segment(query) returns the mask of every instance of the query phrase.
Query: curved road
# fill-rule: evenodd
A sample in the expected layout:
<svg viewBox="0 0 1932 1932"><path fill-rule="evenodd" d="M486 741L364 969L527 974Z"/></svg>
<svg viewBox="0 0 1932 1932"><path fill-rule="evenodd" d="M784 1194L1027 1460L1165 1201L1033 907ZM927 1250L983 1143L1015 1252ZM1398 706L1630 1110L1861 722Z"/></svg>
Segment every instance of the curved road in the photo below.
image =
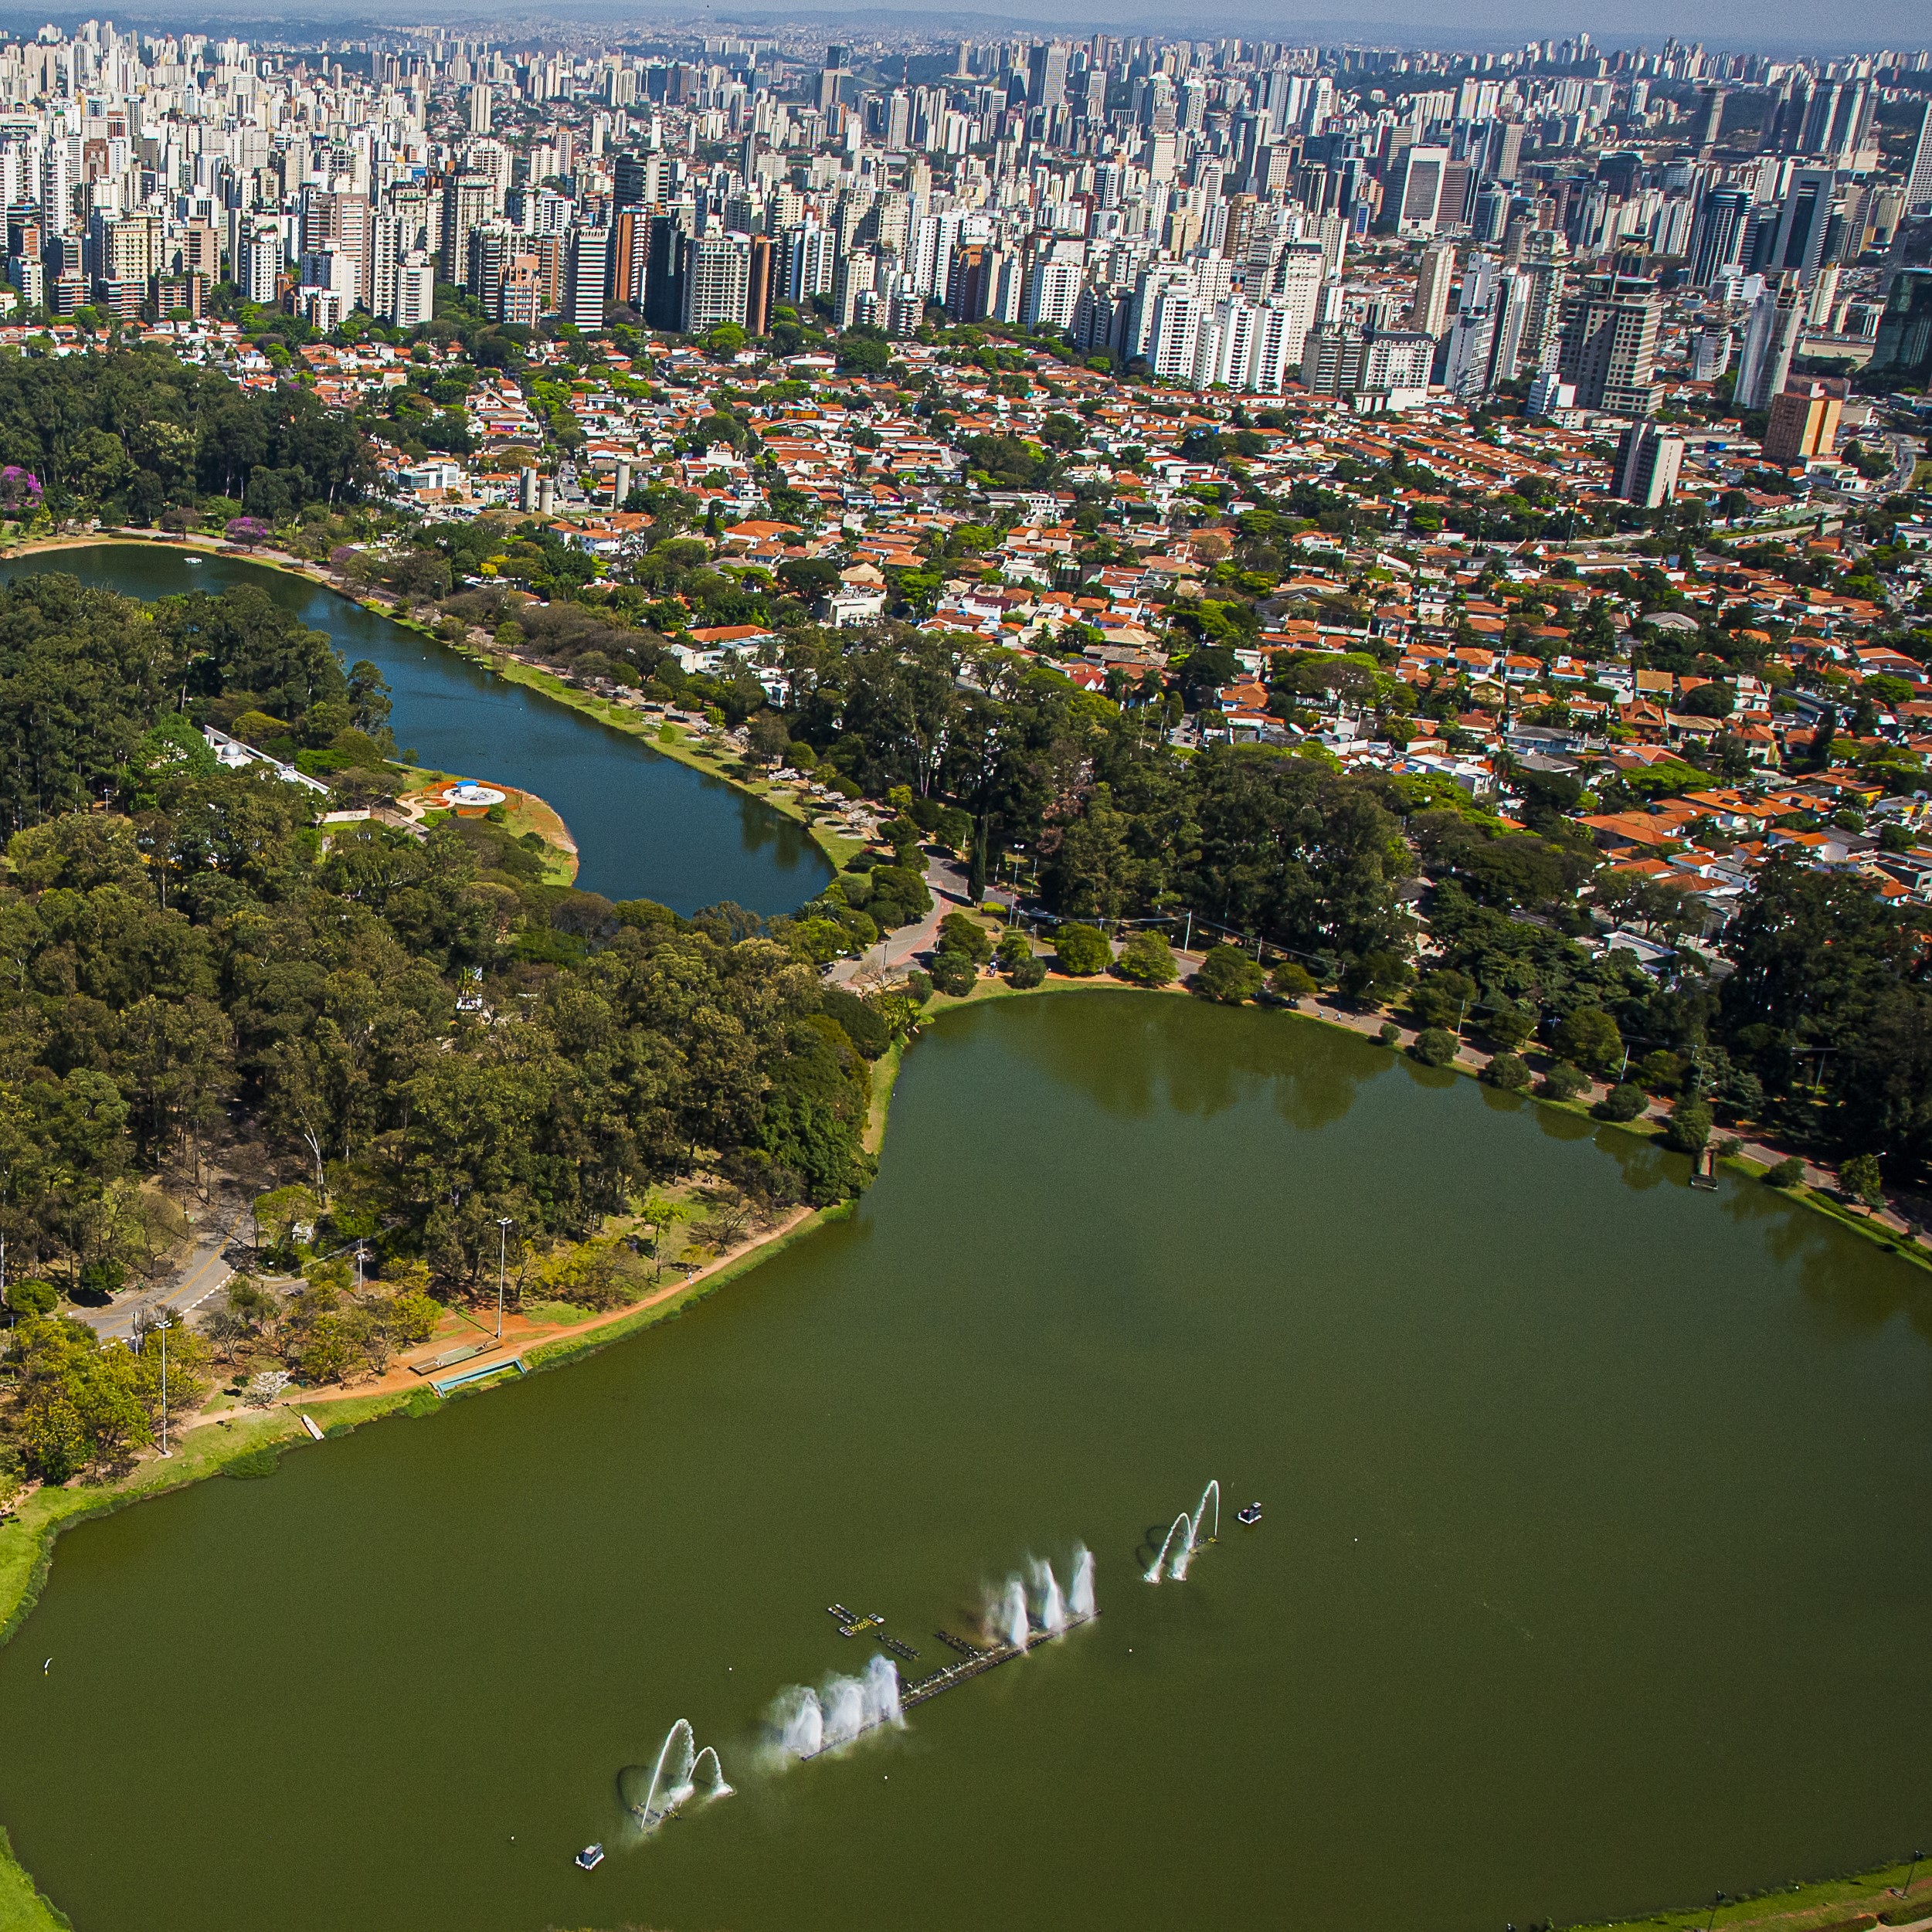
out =
<svg viewBox="0 0 1932 1932"><path fill-rule="evenodd" d="M103 1340L132 1339L138 1317L158 1316L163 1309L180 1316L197 1309L225 1286L235 1272L224 1257L242 1217L240 1212L218 1206L210 1224L198 1234L193 1249L168 1282L129 1289L102 1308L68 1308L64 1313L93 1329Z"/></svg>

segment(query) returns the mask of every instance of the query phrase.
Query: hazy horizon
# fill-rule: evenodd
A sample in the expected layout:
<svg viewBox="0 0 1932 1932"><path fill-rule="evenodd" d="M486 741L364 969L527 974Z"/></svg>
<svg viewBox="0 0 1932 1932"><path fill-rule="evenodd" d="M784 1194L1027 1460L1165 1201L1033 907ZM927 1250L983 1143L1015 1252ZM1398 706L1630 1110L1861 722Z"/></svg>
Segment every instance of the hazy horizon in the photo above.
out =
<svg viewBox="0 0 1932 1932"><path fill-rule="evenodd" d="M1932 20L1911 0L1875 0L1857 13L1855 32L1845 32L1830 15L1784 0L1747 5L1743 0L1697 0L1667 6L1652 0L1499 0L1479 9L1445 0L1214 0L1188 21L1192 38L1244 37L1491 50L1532 39L1568 38L1583 30L1608 49L1639 43L1655 46L1670 36L1738 52L1845 53L1932 44ZM924 0L897 0L888 7L854 6L848 0L795 0L786 5L638 7L620 0L567 0L542 16L549 23L612 31L769 29L788 23L843 24L855 32L956 33L967 38L1027 30L1182 36L1172 12L1126 12L1102 0L1050 0L958 10ZM250 29L258 38L299 39L307 29L338 34L465 25L532 38L528 9L471 0L422 0L401 19L372 16L367 0L310 0L282 15L265 14L258 0L173 5L137 0L134 4L47 12L0 11L0 25L29 35L46 22L70 27L90 18L114 19L144 27Z"/></svg>

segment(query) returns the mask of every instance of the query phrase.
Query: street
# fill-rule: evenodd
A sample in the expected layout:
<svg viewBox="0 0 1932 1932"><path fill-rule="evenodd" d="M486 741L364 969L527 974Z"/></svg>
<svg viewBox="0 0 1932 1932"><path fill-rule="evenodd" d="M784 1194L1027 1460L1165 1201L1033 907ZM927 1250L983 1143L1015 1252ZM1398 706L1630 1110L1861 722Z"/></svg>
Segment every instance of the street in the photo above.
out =
<svg viewBox="0 0 1932 1932"><path fill-rule="evenodd" d="M226 1285L234 1272L223 1256L240 1217L239 1211L225 1204L216 1205L210 1223L198 1236L195 1245L169 1282L126 1289L109 1305L98 1308L74 1307L66 1311L72 1318L93 1328L104 1340L131 1339L138 1316L157 1314L164 1309L183 1316L199 1308Z"/></svg>

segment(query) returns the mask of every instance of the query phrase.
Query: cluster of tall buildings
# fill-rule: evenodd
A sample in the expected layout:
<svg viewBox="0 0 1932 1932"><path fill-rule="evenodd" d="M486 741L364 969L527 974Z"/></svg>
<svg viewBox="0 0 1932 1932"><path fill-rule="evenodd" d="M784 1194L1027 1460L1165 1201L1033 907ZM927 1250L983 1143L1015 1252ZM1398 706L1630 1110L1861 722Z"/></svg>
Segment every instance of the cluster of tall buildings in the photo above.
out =
<svg viewBox="0 0 1932 1932"><path fill-rule="evenodd" d="M912 52L715 36L684 43L515 45L423 33L301 49L87 25L0 46L0 192L6 207L8 278L19 301L60 314L91 302L123 316L198 314L217 279L328 329L360 311L404 330L431 318L439 284L458 284L500 323L599 328L613 315L670 331L766 331L778 310L905 336L931 314L1059 331L1083 351L1174 383L1270 394L1292 382L1390 407L1436 383L1469 400L1519 382L1543 402L1642 416L1653 391L1667 296L1687 290L1706 313L1693 352L1755 396L1779 392L1803 329L1876 338L1889 290L1840 287L1862 257L1932 210L1932 57L1917 53L1797 64L1681 46L1605 56L1584 37L1475 57L1136 37L963 42ZM1878 134L1881 107L1903 98L1924 116L1909 165L1887 173Z"/></svg>

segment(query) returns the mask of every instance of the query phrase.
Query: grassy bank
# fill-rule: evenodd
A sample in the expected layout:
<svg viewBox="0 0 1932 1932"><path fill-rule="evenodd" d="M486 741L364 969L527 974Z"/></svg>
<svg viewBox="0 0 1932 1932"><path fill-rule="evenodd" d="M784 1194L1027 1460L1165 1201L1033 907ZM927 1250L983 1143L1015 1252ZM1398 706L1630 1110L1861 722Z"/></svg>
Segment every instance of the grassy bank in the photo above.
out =
<svg viewBox="0 0 1932 1932"><path fill-rule="evenodd" d="M9 1839L4 1828L0 1828L0 1932L72 1932L72 1922L35 1887L31 1878L15 1858Z"/></svg>
<svg viewBox="0 0 1932 1932"><path fill-rule="evenodd" d="M1875 1869L1830 1879L1772 1889L1720 1903L1676 1908L1637 1919L1596 1922L1570 1928L1570 1932L1638 1932L1638 1928L1655 1928L1655 1932L1701 1932L1709 1925L1716 1932L1835 1932L1932 1919L1932 1871L1920 1862L1908 1896L1898 1893L1914 1869L1903 1861Z"/></svg>
<svg viewBox="0 0 1932 1932"><path fill-rule="evenodd" d="M803 827L835 871L842 870L851 858L868 848L867 841L830 829L818 822L790 787L744 779L729 769L737 758L700 746L677 724L646 715L573 685L553 672L517 658L478 651L463 645L449 645L477 665L507 681L528 688L633 738L652 752L686 766L757 800Z"/></svg>

